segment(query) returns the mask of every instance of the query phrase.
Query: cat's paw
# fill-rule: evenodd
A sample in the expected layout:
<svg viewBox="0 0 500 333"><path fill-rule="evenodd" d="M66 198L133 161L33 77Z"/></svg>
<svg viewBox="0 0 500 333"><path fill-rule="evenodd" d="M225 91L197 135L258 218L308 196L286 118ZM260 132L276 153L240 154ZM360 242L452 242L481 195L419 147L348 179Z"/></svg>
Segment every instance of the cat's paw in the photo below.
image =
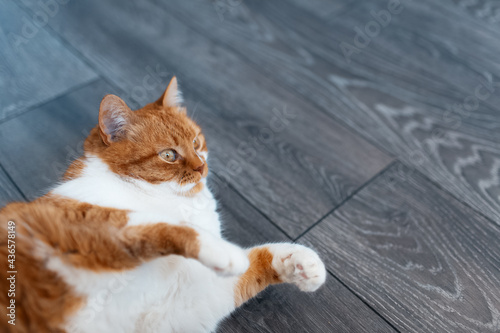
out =
<svg viewBox="0 0 500 333"><path fill-rule="evenodd" d="M304 246L297 244L275 244L271 249L273 253L273 259L272 263L273 267L283 282L295 284L300 290L309 292L317 290L326 281L326 268L316 252Z"/></svg>
<svg viewBox="0 0 500 333"><path fill-rule="evenodd" d="M198 256L198 260L204 265L214 270L218 274L224 276L241 275L249 268L249 261L244 250L239 247L220 238L215 237L208 233L203 233L199 235L200 249Z"/></svg>

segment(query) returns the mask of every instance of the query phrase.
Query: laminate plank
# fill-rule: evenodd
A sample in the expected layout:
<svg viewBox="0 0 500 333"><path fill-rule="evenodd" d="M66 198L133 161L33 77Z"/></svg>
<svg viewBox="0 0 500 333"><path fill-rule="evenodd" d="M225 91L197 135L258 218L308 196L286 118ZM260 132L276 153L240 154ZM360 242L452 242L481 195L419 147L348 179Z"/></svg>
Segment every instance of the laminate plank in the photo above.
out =
<svg viewBox="0 0 500 333"><path fill-rule="evenodd" d="M326 260L328 269L353 290L400 331L423 332L498 332L500 307L500 250L498 246L500 228L485 218L436 187L419 173L401 164L397 163L362 190L335 212L310 231L300 242L314 245Z"/></svg>
<svg viewBox="0 0 500 333"><path fill-rule="evenodd" d="M8 203L16 201L22 201L24 200L22 195L9 178L4 169L0 165L0 209Z"/></svg>
<svg viewBox="0 0 500 333"><path fill-rule="evenodd" d="M233 53L188 28L162 5L149 2L112 2L91 1L85 3L73 2L64 7L51 26L86 57L102 73L125 91L132 92L143 85L145 75L149 75L147 68L160 68L159 76L163 79L165 73L176 72L188 100L193 102L192 110L196 107L196 118L207 131L213 170L274 222L292 238L297 236L348 196L372 176L385 167L392 159L358 136L354 135L311 105L274 83L270 79L248 65ZM128 101L143 102L142 97L147 96L150 102L160 95L164 85L157 84L140 96L125 96ZM81 26L86 26L85 39L81 38ZM211 15L217 19L211 6Z"/></svg>
<svg viewBox="0 0 500 333"><path fill-rule="evenodd" d="M3 59L0 63L0 122L6 118L14 116L18 113L30 107L49 100L73 88L97 78L96 74L86 65L69 51L56 39L51 36L44 28L43 22L44 18L51 19L48 15L43 12L34 18L23 11L12 0L0 1L0 59Z"/></svg>
<svg viewBox="0 0 500 333"><path fill-rule="evenodd" d="M210 8L201 1L162 3L174 14L199 32L230 49L281 85L285 85L374 144L424 173L459 198L500 223L500 93L500 65L496 60L500 50L500 30L490 29L454 6L445 6L432 1L404 2L403 10L397 15L393 14L390 21L368 45L352 55L348 64L340 46L343 42L354 45L355 27L362 27L374 20L371 11L387 10L388 0L361 1L331 18L318 15L315 5L307 1L256 1L241 3L222 23L209 14Z"/></svg>
<svg viewBox="0 0 500 333"><path fill-rule="evenodd" d="M281 332L301 332L310 333L339 332L397 332L393 328L358 299L336 280L332 276L328 276L326 284L314 293L303 293L293 286L287 285L272 286L247 303L237 310L220 325L217 332L221 333L240 332L266 332L270 333Z"/></svg>

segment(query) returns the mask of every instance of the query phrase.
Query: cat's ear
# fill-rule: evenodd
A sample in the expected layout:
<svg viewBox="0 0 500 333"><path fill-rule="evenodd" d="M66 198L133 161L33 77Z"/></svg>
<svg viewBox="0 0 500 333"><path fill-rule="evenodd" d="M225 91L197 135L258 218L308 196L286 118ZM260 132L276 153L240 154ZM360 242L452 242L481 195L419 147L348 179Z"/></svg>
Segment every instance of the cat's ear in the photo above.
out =
<svg viewBox="0 0 500 333"><path fill-rule="evenodd" d="M106 145L110 145L112 143L120 140L125 137L127 124L129 124L133 114L131 110L122 99L114 95L106 95L101 102L99 114L99 126L101 138Z"/></svg>
<svg viewBox="0 0 500 333"><path fill-rule="evenodd" d="M180 107L183 102L182 94L178 87L177 78L174 76L171 80L167 88L163 94L159 101L161 105L168 108L169 107Z"/></svg>

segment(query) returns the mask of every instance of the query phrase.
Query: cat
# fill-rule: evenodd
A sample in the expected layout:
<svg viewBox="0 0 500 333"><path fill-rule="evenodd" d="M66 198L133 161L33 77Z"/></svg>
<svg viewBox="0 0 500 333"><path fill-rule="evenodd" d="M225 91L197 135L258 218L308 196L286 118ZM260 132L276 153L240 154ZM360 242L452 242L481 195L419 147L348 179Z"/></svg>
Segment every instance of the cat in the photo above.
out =
<svg viewBox="0 0 500 333"><path fill-rule="evenodd" d="M206 184L208 151L205 138L200 127L187 115L177 81L174 76L160 99L133 112L123 100L114 95L106 95L100 105L98 124L91 131L84 144L84 155L71 164L60 183L47 194L29 203L11 203L0 211L0 277L4 286L0 296L0 305L5 310L15 299L15 326L2 319L3 332L210 332L215 330L219 322L239 306L272 284L290 283L305 291L316 291L326 280L326 270L319 256L312 250L302 245L290 243L272 243L244 249L223 239L215 199ZM14 270L15 298L7 295L5 282ZM8 266L9 249L15 247L15 266ZM7 246L7 237L14 237L15 246Z"/></svg>

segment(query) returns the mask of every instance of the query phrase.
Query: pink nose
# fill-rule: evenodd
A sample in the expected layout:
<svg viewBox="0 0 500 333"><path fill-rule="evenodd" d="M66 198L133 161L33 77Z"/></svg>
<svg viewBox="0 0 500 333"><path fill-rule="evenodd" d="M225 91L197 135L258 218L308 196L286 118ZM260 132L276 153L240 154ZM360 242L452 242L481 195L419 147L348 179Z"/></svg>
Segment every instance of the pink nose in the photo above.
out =
<svg viewBox="0 0 500 333"><path fill-rule="evenodd" d="M203 172L204 164L201 164L199 167L195 168L193 168L193 170L201 173Z"/></svg>

